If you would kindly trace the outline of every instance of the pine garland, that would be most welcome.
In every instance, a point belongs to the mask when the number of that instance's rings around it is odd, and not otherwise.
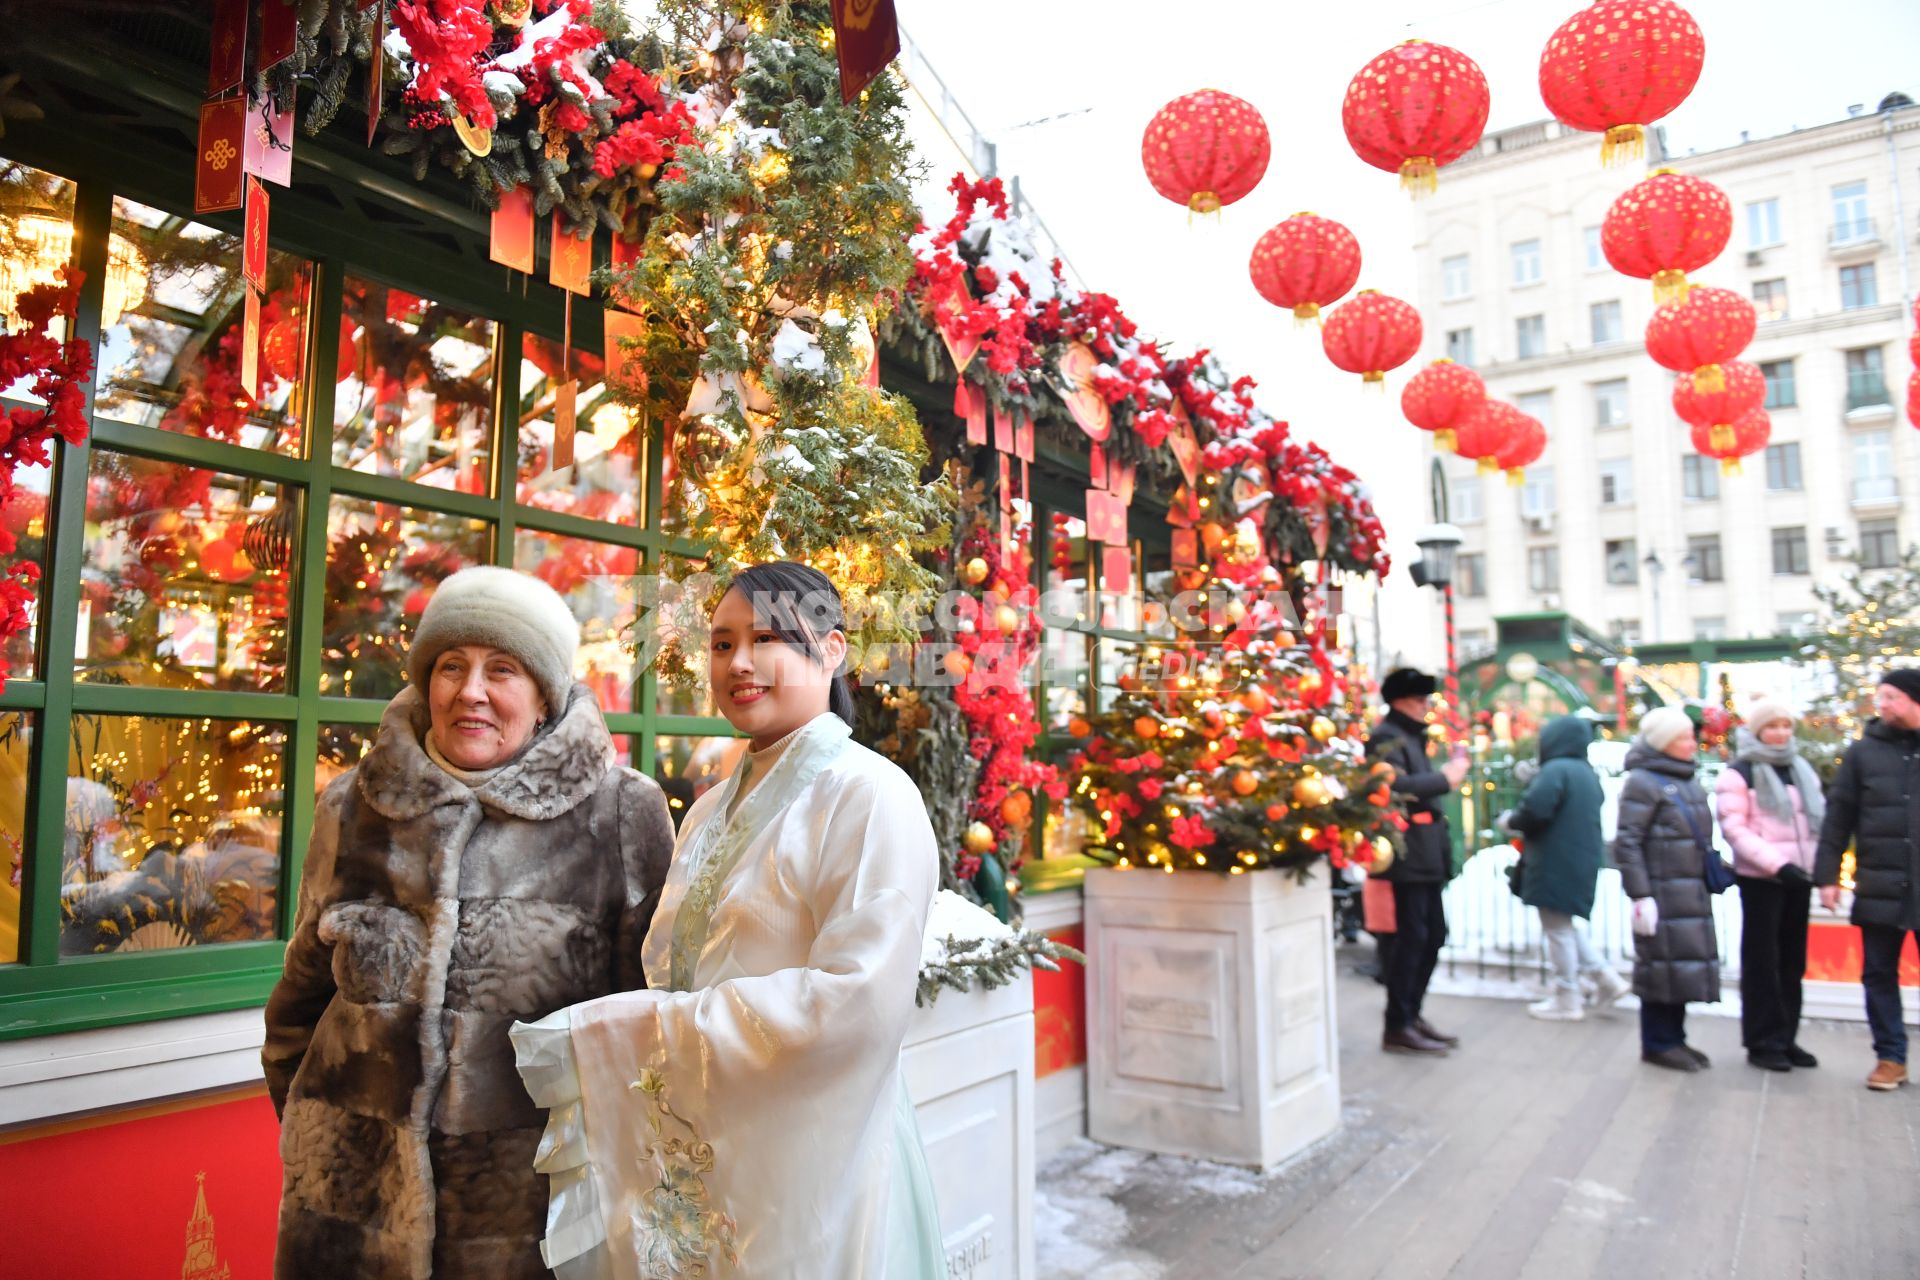
[[[915,1003],[922,1008],[933,1004],[942,990],[967,991],[993,989],[1015,981],[1022,970],[1031,969],[1058,972],[1062,961],[1085,964],[1084,953],[1039,934],[1022,929],[1007,937],[996,939],[961,939],[950,935],[944,941],[946,959],[921,965]]]

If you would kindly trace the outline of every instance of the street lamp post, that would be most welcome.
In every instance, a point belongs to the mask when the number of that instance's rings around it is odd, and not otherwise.
[[[1449,716],[1454,720],[1453,728],[1459,729],[1459,703],[1457,669],[1457,636],[1454,611],[1453,580],[1458,550],[1464,539],[1459,528],[1449,523],[1436,523],[1423,530],[1416,538],[1422,558],[1412,566],[1411,572],[1415,585],[1430,585],[1439,589],[1442,598],[1445,646],[1445,666],[1444,685]]]

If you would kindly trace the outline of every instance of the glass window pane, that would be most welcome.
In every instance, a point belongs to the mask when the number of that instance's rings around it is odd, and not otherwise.
[[[682,651],[691,673],[684,687],[665,680],[655,672],[655,708],[657,714],[679,716],[715,716],[719,714],[711,701],[706,672],[707,655],[704,628],[706,602],[690,598],[678,581],[669,580],[668,569],[658,570],[657,586],[648,598],[647,609],[660,642],[683,639]],[[676,566],[673,571],[684,581],[688,575]],[[684,564],[678,557],[667,557],[677,566]]]
[[[555,428],[553,413],[555,388],[562,379],[561,344],[529,333],[523,337],[521,359],[517,483],[517,501],[532,507],[634,527],[642,524],[646,453],[638,416],[613,401],[606,392],[602,357],[575,349],[566,371],[577,383],[573,466],[556,470],[550,467]]]
[[[0,157],[0,325],[12,331],[20,322],[14,308],[19,295],[36,286],[57,282],[56,271],[70,260],[73,240],[73,215],[76,187],[69,179]],[[24,379],[13,385],[0,384],[0,392],[19,399],[38,400],[30,394],[31,383]],[[55,322],[52,331],[64,335],[62,322]]]
[[[344,288],[342,348],[351,337],[354,364],[335,390],[333,462],[341,467],[476,494],[490,492],[492,378],[496,335],[494,322],[386,285],[349,276]]]
[[[0,522],[16,541],[10,563],[32,562],[42,570],[41,576],[29,585],[31,593],[25,604],[26,626],[0,645],[0,664],[12,679],[39,679],[42,675],[37,644],[40,609],[44,594],[51,467],[21,463],[13,473],[14,496],[0,512]]]
[[[236,720],[76,714],[72,719],[61,887],[61,955],[82,955],[273,938],[276,930],[286,733],[283,725]]]
[[[1045,685],[1045,724],[1050,728],[1062,728],[1073,718],[1087,714],[1089,707],[1087,685],[1090,673],[1088,651],[1090,636],[1063,628],[1047,627],[1043,632],[1042,662]]]
[[[314,792],[316,799],[337,778],[358,764],[372,747],[378,728],[373,724],[322,723],[318,729],[318,746],[315,765]]]
[[[91,453],[75,665],[76,679],[84,682],[275,691],[285,686],[288,636],[287,566],[298,558],[298,502],[292,490],[270,482],[100,450]],[[254,565],[250,555],[257,551],[272,564]]]
[[[413,626],[439,582],[465,565],[486,562],[490,556],[490,527],[482,521],[349,497],[334,497],[330,508],[320,692],[331,695],[387,699],[404,685],[405,651]]]
[[[100,351],[101,382],[96,407],[99,416],[294,456],[302,452],[303,379],[312,275],[310,265],[291,254],[269,250],[267,291],[261,307],[258,360],[261,397],[251,403],[242,387],[245,288],[240,237],[118,196],[114,201]]]
[[[694,801],[712,787],[724,781],[745,745],[744,739],[721,736],[685,737],[659,736],[655,744],[654,776],[666,795],[670,814],[677,829]]]
[[[1046,560],[1043,571],[1044,593],[1042,604],[1042,622],[1049,627],[1083,625],[1092,621],[1089,614],[1090,550],[1085,520],[1063,512],[1053,512],[1047,529]]]
[[[0,712],[0,846],[5,847],[0,859],[6,874],[0,881],[0,964],[15,963],[19,957],[19,925],[24,862],[26,854],[26,818],[33,716],[23,711]]]
[[[632,647],[639,595],[639,552],[634,549],[525,530],[516,540],[514,567],[544,580],[564,597],[581,627],[581,644],[575,661],[575,677],[591,686],[604,713],[624,712],[637,709],[637,670]]]

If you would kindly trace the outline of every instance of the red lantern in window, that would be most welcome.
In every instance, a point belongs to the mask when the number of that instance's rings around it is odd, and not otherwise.
[[[1210,89],[1181,96],[1162,108],[1149,122],[1142,141],[1142,162],[1150,181],[1158,193],[1196,213],[1209,214],[1246,196],[1262,178],[1270,158],[1270,136],[1262,116],[1250,103],[1224,92]]]
[[[1770,418],[1764,409],[1757,408],[1749,411],[1734,422],[1724,427],[1693,425],[1690,430],[1692,446],[1701,455],[1720,459],[1723,474],[1739,474],[1740,459],[1759,452],[1765,448],[1770,438],[1771,430]]]
[[[1485,76],[1474,60],[1447,46],[1412,38],[1374,58],[1350,81],[1342,107],[1342,123],[1353,151],[1370,165],[1400,174],[1402,187],[1417,195],[1436,189],[1438,169],[1465,154],[1479,141],[1489,114],[1489,93]]]
[[[1693,91],[1704,61],[1704,36],[1692,16],[1670,0],[1601,0],[1571,17],[1554,32],[1543,51],[1539,72],[1540,92],[1549,110],[1559,121],[1575,129],[1604,133],[1602,164],[1641,156],[1644,148],[1644,126],[1669,115]]]
[[[1717,448],[1732,445],[1732,424],[1751,411],[1763,407],[1766,394],[1765,378],[1757,367],[1747,362],[1731,361],[1719,366],[1723,372],[1718,389],[1701,388],[1697,374],[1685,373],[1677,377],[1672,395],[1672,404],[1677,415],[1692,426],[1706,426],[1712,434]]]
[[[1649,322],[1645,336],[1647,352],[1659,364],[1677,373],[1694,373],[1696,386],[1703,391],[1717,390],[1721,365],[1739,355],[1753,339],[1757,318],[1752,304],[1740,294],[1721,288],[1701,286],[1689,289],[1684,299],[1659,306]]]
[[[1732,220],[1730,201],[1719,188],[1703,180],[1663,168],[1622,194],[1607,212],[1602,225],[1602,248],[1608,262],[1621,274],[1653,281],[1656,300],[1663,302],[1684,297],[1687,289],[1686,273],[1708,265],[1721,253],[1731,236]]]
[[[1261,236],[1252,252],[1249,264],[1251,279],[1262,297],[1276,306],[1290,308],[1299,322],[1308,322],[1351,290],[1357,280],[1361,263],[1360,245],[1349,229],[1336,221],[1303,211],[1275,225]]]
[[[1456,430],[1466,417],[1479,409],[1487,398],[1483,379],[1471,369],[1442,357],[1413,375],[1402,392],[1401,403],[1404,417],[1418,428],[1435,433],[1437,448],[1452,449],[1456,448]]]
[[[1531,415],[1520,413],[1513,426],[1513,434],[1506,447],[1495,455],[1495,465],[1505,471],[1510,485],[1518,486],[1524,483],[1524,469],[1544,456],[1548,439],[1543,423]]]
[[[1456,428],[1456,452],[1459,456],[1476,459],[1480,473],[1490,473],[1499,469],[1499,457],[1524,429],[1520,420],[1528,417],[1510,403],[1488,397],[1479,408],[1467,416]]]
[[[1385,371],[1401,366],[1417,354],[1422,338],[1422,323],[1417,310],[1408,303],[1375,290],[1362,290],[1348,301],[1333,309],[1326,317],[1322,333],[1323,347],[1332,363],[1348,372],[1361,374],[1365,383],[1383,383]]]

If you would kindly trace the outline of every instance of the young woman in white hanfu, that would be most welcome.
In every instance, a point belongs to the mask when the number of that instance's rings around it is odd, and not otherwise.
[[[642,956],[649,989],[590,1000],[512,1031],[522,1074],[535,1101],[552,1109],[536,1168],[550,1175],[551,1204],[543,1257],[562,1279],[707,1276],[836,1280],[929,1280],[945,1274],[930,1181],[898,1060],[914,999],[925,923],[937,882],[937,848],[922,798],[893,763],[849,740],[854,705],[839,671],[847,647],[840,597],[823,573],[786,562],[741,572],[711,615],[709,678],[715,703],[750,746],[725,784],[705,792],[687,812]]]

